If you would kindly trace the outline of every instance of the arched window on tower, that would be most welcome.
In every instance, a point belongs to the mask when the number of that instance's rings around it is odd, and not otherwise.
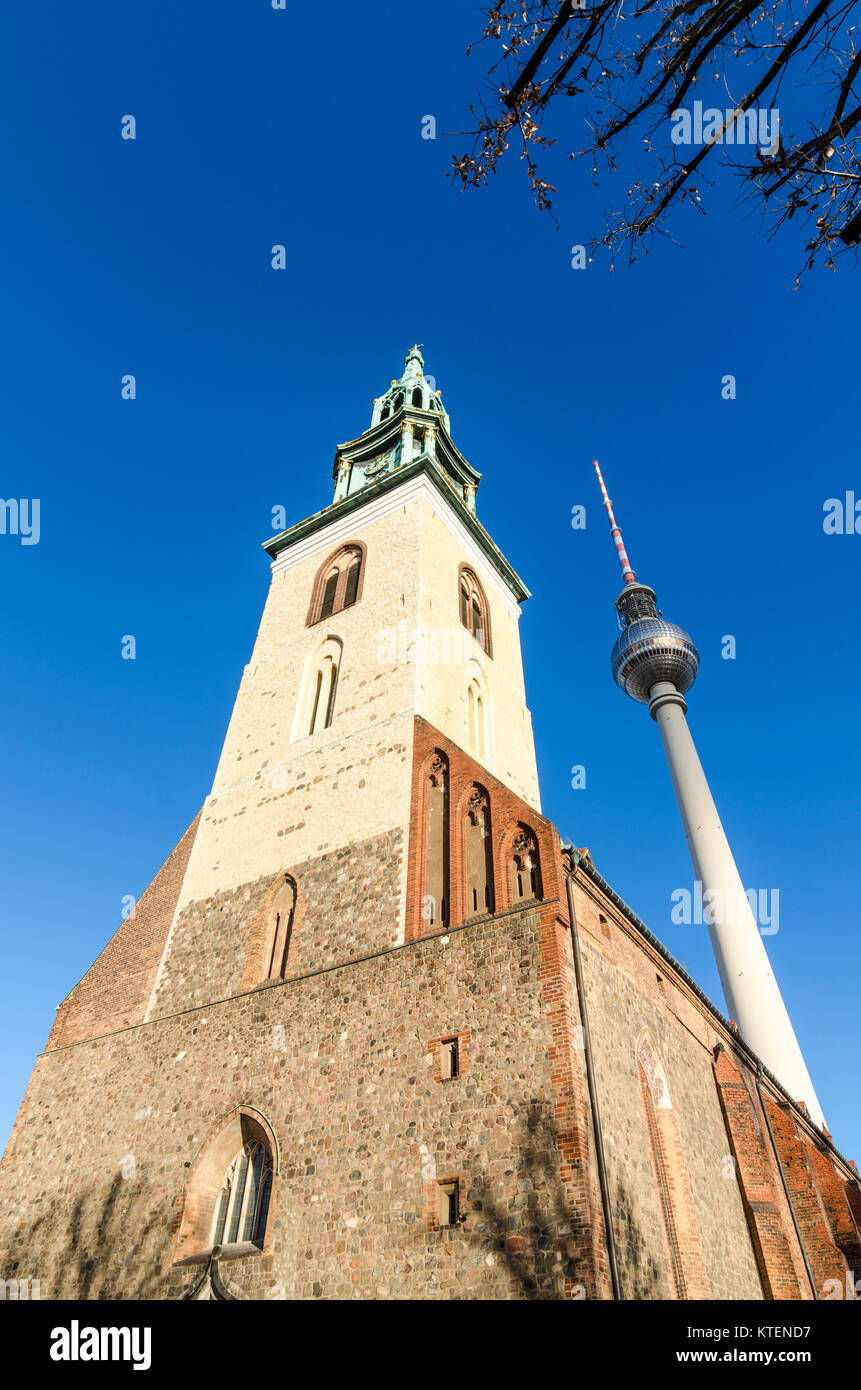
[[[331,726],[334,710],[334,702],[337,679],[337,667],[333,656],[327,655],[322,660],[317,670],[308,732],[312,734]]]
[[[308,660],[301,688],[293,734],[293,738],[304,738],[330,727],[333,721],[342,647],[340,639],[330,636]]]
[[[428,770],[425,788],[425,867],[422,897],[422,922],[424,927],[447,925],[449,921],[448,791],[448,763],[444,755],[437,751],[433,756]]]
[[[469,685],[467,693],[470,748],[480,760],[485,760],[487,752],[487,733],[485,699],[478,681],[474,678]]]
[[[297,893],[296,884],[290,876],[286,876],[274,898],[270,910],[270,945],[266,976],[267,980],[279,980],[285,977],[296,905]]]
[[[391,412],[391,410],[389,402],[385,402],[387,403],[384,405],[380,415],[380,421],[384,420],[388,418]]]
[[[526,826],[519,826],[512,843],[512,854],[509,871],[510,875],[512,903],[538,899],[542,896],[539,854],[536,837]]]
[[[356,603],[360,595],[364,577],[365,549],[363,543],[353,542],[341,548],[327,559],[317,572],[312,590],[312,595],[307,622],[309,626],[332,616]]]
[[[403,406],[404,402],[404,397],[403,392],[398,392],[394,398],[393,403],[393,409],[395,412]]]
[[[484,591],[474,572],[462,564],[459,571],[459,610],[461,622],[488,655],[492,657],[489,608]]]
[[[421,387],[417,387],[413,389],[412,396],[412,405],[416,408],[423,408],[423,392]]]
[[[466,918],[494,912],[492,853],[491,844],[490,804],[488,794],[484,788],[476,784],[469,794],[464,822],[465,848],[464,860],[466,869]]]
[[[261,1244],[264,1237],[271,1193],[273,1167],[271,1154],[261,1141],[247,1142],[234,1158],[225,1174],[217,1201],[211,1239],[211,1246],[231,1245],[249,1242]]]

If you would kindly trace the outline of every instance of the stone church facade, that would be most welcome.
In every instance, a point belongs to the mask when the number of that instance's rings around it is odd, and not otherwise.
[[[60,1009],[21,1106],[0,1171],[0,1276],[38,1280],[42,1299],[223,1299],[812,1299],[861,1277],[861,1196],[857,1174],[597,871],[588,853],[566,845],[542,814],[517,624],[527,590],[474,514],[479,476],[454,446],[444,408],[413,348],[403,374],[375,404],[371,428],[336,451],[334,503],[266,543],[273,575],[254,651],[241,683],[210,796],[156,878]]]

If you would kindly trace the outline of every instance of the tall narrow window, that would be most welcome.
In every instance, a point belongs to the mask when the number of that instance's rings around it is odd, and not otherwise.
[[[317,572],[313,588],[307,622],[309,626],[354,605],[361,596],[364,575],[365,547],[361,542],[353,542],[341,548],[327,559]]]
[[[287,877],[272,902],[270,932],[271,943],[266,978],[270,980],[283,979],[285,976],[296,906],[296,885],[291,878]]]
[[[637,1047],[638,1072],[646,1120],[648,1137],[655,1174],[672,1279],[677,1299],[687,1299],[686,1280],[673,1203],[673,1184],[670,1179],[665,1152],[665,1138],[657,1111],[672,1109],[666,1076],[649,1034],[644,1032]]]
[[[468,712],[469,745],[471,750],[481,761],[485,760],[487,752],[487,734],[485,700],[477,680],[473,679],[470,683],[467,693]]]
[[[448,876],[448,767],[445,757],[437,751],[432,759],[426,783],[425,850],[425,868],[422,903],[423,926],[446,925],[449,921]]]
[[[423,402],[423,394],[421,386],[413,389],[412,396],[412,405],[416,408],[422,408]]]
[[[335,601],[339,577],[339,573],[336,568],[328,577],[325,583],[320,616],[324,618],[332,615],[335,605]]]
[[[490,620],[488,603],[483,589],[474,572],[461,564],[459,575],[459,603],[460,621],[487,654],[492,655],[490,635]]]
[[[459,1053],[459,1040],[457,1036],[449,1039],[443,1039],[441,1044],[443,1069],[442,1074],[444,1079],[453,1079],[459,1076],[460,1072]]]
[[[302,683],[293,730],[293,738],[303,738],[326,729],[333,724],[342,648],[341,639],[330,637],[308,658]]]
[[[256,1142],[244,1146],[234,1159],[225,1176],[217,1202],[211,1242],[213,1246],[249,1242],[259,1243],[263,1239],[270,1200],[272,1177],[272,1164],[271,1155],[262,1143]]]
[[[520,901],[540,898],[542,894],[538,847],[535,835],[525,827],[521,826],[515,836],[512,847],[512,858],[510,866],[512,903],[516,903]]]
[[[489,801],[485,790],[475,785],[470,793],[465,820],[466,908],[466,917],[493,913],[493,881]]]
[[[439,1206],[438,1221],[440,1226],[454,1226],[458,1224],[460,1217],[459,1184],[457,1180],[439,1183]]]
[[[356,602],[361,566],[361,561],[359,557],[355,557],[347,570],[345,588],[344,607],[352,606]]]
[[[333,656],[325,656],[316,672],[316,681],[310,723],[308,731],[311,735],[331,725],[334,712],[334,702],[337,677],[337,667]]]

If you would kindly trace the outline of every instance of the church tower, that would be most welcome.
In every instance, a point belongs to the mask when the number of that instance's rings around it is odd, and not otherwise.
[[[527,590],[475,516],[479,475],[455,448],[441,398],[424,380],[422,355],[416,346],[407,356],[403,376],[375,401],[370,429],[336,450],[332,504],[265,543],[273,575],[254,650],[244,673],[210,795],[203,808],[171,928],[146,1013],[147,1019],[235,991],[258,970],[232,948],[233,902],[288,874],[296,889],[296,919],[265,965],[269,979],[326,967],[337,961],[390,948],[403,942],[407,926],[407,881],[418,729],[424,722],[442,733],[536,810],[540,800],[530,717],[526,706],[517,620]],[[440,843],[428,845],[424,911],[430,921],[450,922],[451,886]],[[207,901],[224,922],[223,949],[201,953],[200,923],[190,906]],[[493,887],[484,878],[474,889],[473,911],[488,912]]]
[[[0,1280],[49,1299],[811,1298],[813,1284],[861,1267],[861,1197],[853,1170],[599,873],[588,851],[566,846],[540,809],[535,752],[524,687],[518,613],[529,592],[476,516],[479,474],[454,445],[449,417],[415,346],[400,377],[374,402],[369,428],[335,450],[332,502],[266,542],[272,581],[208,798],[148,889],[62,1005],[34,1071],[0,1167]]]

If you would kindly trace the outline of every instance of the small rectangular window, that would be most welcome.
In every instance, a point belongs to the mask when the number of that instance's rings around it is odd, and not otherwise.
[[[456,1226],[460,1220],[459,1197],[459,1185],[458,1180],[447,1182],[439,1183],[439,1226]]]
[[[457,1037],[442,1040],[441,1044],[443,1059],[443,1078],[448,1079],[454,1078],[460,1075],[459,1062],[459,1041]]]

